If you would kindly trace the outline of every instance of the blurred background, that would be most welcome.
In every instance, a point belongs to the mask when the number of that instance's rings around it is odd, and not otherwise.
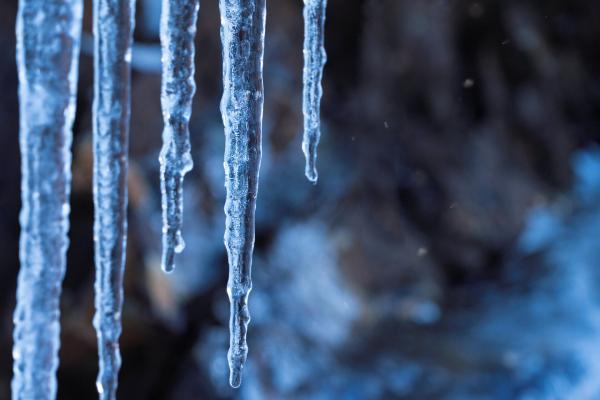
[[[191,129],[195,168],[186,176],[184,234],[187,245],[172,276],[160,272],[160,210],[158,160],[162,126],[160,100],[159,0],[138,0],[133,68],[129,227],[119,395],[120,399],[499,399],[600,399],[600,146],[600,3],[588,0],[329,0],[326,33],[329,60],[324,76],[323,135],[319,151],[319,185],[313,186],[303,177],[304,161],[301,150],[302,4],[301,0],[268,0],[265,70],[265,108],[263,158],[257,213],[254,288],[250,298],[249,359],[239,391],[228,388],[226,354],[228,343],[227,263],[224,245],[223,129],[219,109],[221,79],[218,1],[202,1],[197,36],[197,85]],[[62,303],[62,341],[58,399],[94,399],[97,368],[96,338],[92,327],[93,287],[91,110],[92,90],[91,1],[87,1],[74,146],[71,240]],[[10,397],[12,326],[18,259],[19,172],[17,78],[14,56],[16,0],[0,2],[0,119],[3,125],[0,140],[0,253],[0,400]]]

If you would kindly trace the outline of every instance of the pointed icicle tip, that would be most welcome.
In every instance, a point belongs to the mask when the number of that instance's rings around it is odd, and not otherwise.
[[[302,142],[302,150],[305,156],[306,163],[305,164],[305,175],[308,180],[314,185],[316,185],[318,180],[317,163],[317,148],[318,140],[311,143],[306,139]],[[320,132],[316,134],[320,136]]]
[[[162,250],[161,267],[164,273],[172,273],[175,268],[175,255],[181,253],[185,248],[185,242],[182,236],[181,231],[178,231],[173,234],[172,232],[168,232],[163,235],[163,243]]]
[[[232,388],[236,389],[241,386],[243,370],[246,359],[247,351],[247,347],[244,347],[245,351],[240,354],[236,352],[237,348],[230,348],[227,354],[228,363],[230,372],[229,379],[229,383]]]
[[[163,271],[164,272],[168,274],[173,272],[175,267],[174,259],[175,255],[175,250],[171,247],[163,247],[163,253],[162,258],[161,267]]]
[[[239,369],[235,368],[230,370],[230,374],[229,381],[231,387],[235,389],[239,388],[241,386],[241,382],[242,378],[241,368]]]
[[[305,169],[305,175],[308,180],[314,185],[316,185],[318,180],[318,174],[317,170],[315,166],[307,165]]]

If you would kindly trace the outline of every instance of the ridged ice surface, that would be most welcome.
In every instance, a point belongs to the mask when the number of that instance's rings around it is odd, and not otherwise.
[[[165,272],[171,272],[175,266],[175,253],[181,252],[185,246],[181,233],[183,217],[183,205],[182,192],[184,175],[192,169],[193,164],[190,152],[189,121],[191,115],[192,101],[196,88],[194,80],[194,41],[199,4],[199,0],[163,0],[160,32],[162,47],[162,59],[163,63],[161,101],[164,121],[163,144],[160,155],[163,220],[163,232],[162,267]]]
[[[121,313],[123,298],[123,280],[125,257],[127,225],[126,209],[127,205],[128,136],[130,113],[130,71],[134,5],[134,0],[94,0],[94,32],[95,38],[93,128],[94,166],[94,201],[95,211],[94,232],[96,275],[95,288],[96,295],[95,300],[96,311],[94,322],[98,338],[99,360],[99,372],[97,380],[97,388],[101,399],[114,399],[116,395],[119,368],[121,364],[118,341],[121,333]]]
[[[305,34],[304,42],[303,97],[304,130],[302,147],[306,160],[305,176],[312,182],[316,184],[318,177],[316,165],[317,157],[317,147],[321,136],[320,115],[320,105],[322,94],[322,82],[323,69],[326,62],[326,53],[324,47],[324,30],[327,0],[304,0],[304,12]]]
[[[254,239],[255,211],[261,154],[261,145],[263,102],[263,58],[266,8],[264,0],[220,0],[221,25],[221,37],[223,48],[223,78],[224,92],[221,104],[221,109],[225,130],[225,155],[224,160],[226,196],[225,210],[226,220],[226,227],[224,239],[229,261],[229,277],[227,289],[230,301],[230,348],[228,354],[231,386],[236,387],[240,386],[242,370],[248,354],[246,338],[247,327],[250,319],[247,303],[248,296],[252,287],[251,278],[251,268]]]
[[[57,390],[56,375],[60,342],[59,307],[63,277],[65,273],[71,177],[71,156],[72,126],[75,115],[78,61],[80,44],[82,16],[82,0],[20,0],[17,21],[17,56],[19,76],[20,123],[20,142],[22,169],[22,196],[20,250],[21,267],[18,279],[17,304],[14,316],[14,332],[12,398],[16,400],[42,399],[55,399]]]

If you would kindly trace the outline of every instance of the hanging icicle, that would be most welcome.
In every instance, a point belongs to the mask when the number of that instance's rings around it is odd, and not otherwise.
[[[303,97],[304,130],[302,147],[306,160],[305,176],[312,182],[316,184],[318,177],[316,165],[317,155],[317,147],[321,136],[320,117],[320,105],[322,94],[322,88],[321,84],[324,66],[326,62],[326,53],[324,47],[324,30],[327,0],[304,0],[304,12],[305,34],[304,42]]]
[[[223,49],[223,80],[224,92],[221,104],[221,109],[225,130],[225,183],[227,194],[225,206],[226,226],[224,239],[229,261],[229,277],[227,290],[230,301],[230,348],[228,354],[231,387],[240,387],[242,370],[247,357],[246,331],[250,318],[247,305],[247,298],[252,287],[251,278],[251,266],[254,241],[255,210],[261,155],[261,145],[263,102],[263,58],[266,8],[264,0],[220,0],[221,25],[221,37]]]
[[[163,220],[163,234],[162,267],[165,272],[170,272],[175,268],[174,258],[176,253],[180,253],[185,245],[181,233],[183,209],[182,187],[184,175],[192,169],[193,164],[190,152],[189,124],[192,102],[196,87],[194,80],[194,41],[199,4],[199,0],[163,0],[160,30],[163,66],[161,98],[164,122],[163,143],[160,155]]]
[[[17,20],[17,58],[19,75],[20,125],[20,145],[22,164],[22,197],[20,249],[21,268],[18,276],[17,305],[14,315],[14,335],[12,396],[13,400],[54,399],[57,391],[56,375],[60,342],[59,305],[66,260],[71,175],[71,155],[72,127],[75,116],[78,62],[82,19],[82,0],[20,0]]]
[[[17,399],[36,398],[55,398],[57,353],[59,345],[59,299],[65,268],[69,208],[72,126],[74,118],[78,60],[81,32],[82,0],[21,0],[17,25],[21,115],[21,145],[23,174],[20,257],[22,266],[19,276],[15,325],[13,397]],[[101,399],[115,399],[121,362],[118,342],[121,332],[121,316],[127,228],[127,176],[130,105],[131,53],[135,0],[93,0],[95,67],[93,116],[96,294],[94,325],[97,331],[100,363],[97,386]],[[252,286],[251,277],[256,202],[261,154],[263,99],[263,60],[266,9],[265,0],[220,0],[224,92],[221,104],[226,140],[225,148],[226,224],[224,239],[229,261],[228,295],[231,303],[229,364],[231,386],[239,387],[247,352],[246,333],[250,318],[247,303]],[[183,207],[182,190],[184,175],[192,169],[189,133],[189,122],[194,91],[194,44],[199,0],[163,0],[161,39],[163,55],[163,76],[161,98],[164,119],[163,144],[160,156],[163,215],[163,269],[168,272],[174,269],[174,256],[184,248],[181,232]],[[304,124],[303,150],[307,159],[306,176],[313,182],[317,182],[316,151],[320,136],[320,116],[321,82],[326,56],[323,46],[326,0],[305,0],[304,87],[303,102]]]
[[[101,399],[115,399],[118,381],[118,373],[121,363],[118,341],[121,333],[121,313],[123,298],[123,278],[125,258],[127,226],[127,188],[128,142],[130,111],[130,73],[132,35],[134,23],[134,0],[94,0],[94,33],[95,37],[93,126],[94,166],[94,202],[95,210],[94,233],[96,270],[95,299],[96,312],[94,322],[98,338],[99,358],[99,372],[97,380],[97,388]]]

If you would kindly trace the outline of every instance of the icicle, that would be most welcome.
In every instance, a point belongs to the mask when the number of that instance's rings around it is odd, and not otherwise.
[[[165,272],[171,272],[175,265],[174,261],[175,253],[181,252],[185,245],[181,235],[183,207],[182,190],[184,175],[192,169],[193,164],[190,152],[189,125],[193,95],[195,91],[194,72],[194,42],[199,0],[163,0],[161,22],[161,35],[163,67],[161,101],[165,126],[163,132],[163,146],[160,154],[163,219],[163,240],[162,267]]]
[[[94,324],[97,332],[99,353],[99,372],[97,380],[97,388],[101,399],[114,399],[116,395],[118,374],[121,363],[118,342],[121,331],[121,313],[123,298],[123,279],[126,245],[127,219],[126,215],[127,197],[128,135],[130,111],[130,73],[132,34],[134,22],[134,0],[94,0],[95,69],[93,119],[94,173],[94,195],[95,215],[94,232],[96,275],[95,289],[96,293]]]
[[[302,147],[306,160],[305,176],[312,182],[316,184],[318,177],[316,166],[317,154],[317,147],[321,136],[320,127],[320,103],[322,95],[322,88],[321,83],[324,66],[326,62],[326,53],[324,47],[324,30],[327,0],[304,0],[304,19],[305,25],[303,82],[304,82],[303,99],[304,131]]]
[[[58,352],[60,344],[59,305],[66,260],[71,174],[71,156],[72,126],[75,117],[78,61],[81,35],[82,11],[82,0],[20,0],[17,21],[17,58],[19,74],[20,124],[20,144],[22,164],[22,197],[20,251],[21,268],[18,276],[17,305],[14,315],[14,332],[12,398],[16,400],[41,399],[54,399],[56,395],[56,370],[58,366]]]
[[[225,130],[225,183],[227,194],[225,206],[226,226],[224,239],[229,261],[229,277],[227,289],[231,305],[230,326],[230,348],[228,354],[230,370],[230,383],[232,387],[240,387],[242,369],[247,357],[246,331],[250,319],[247,304],[247,299],[252,286],[251,279],[251,265],[254,242],[254,218],[261,154],[261,142],[263,99],[263,57],[266,7],[265,0],[220,0],[221,25],[221,37],[223,48],[223,78],[224,92],[221,104],[221,109]]]

